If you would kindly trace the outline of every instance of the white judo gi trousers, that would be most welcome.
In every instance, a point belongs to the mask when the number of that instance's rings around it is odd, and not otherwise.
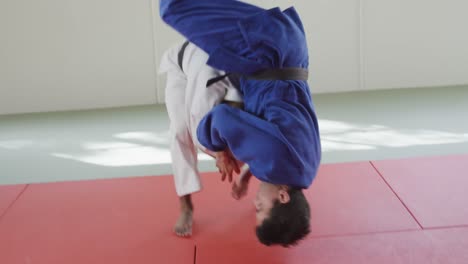
[[[227,77],[207,87],[208,80],[225,74],[224,72],[214,69],[207,65],[208,55],[202,50],[190,43],[185,49],[181,68],[178,63],[178,56],[183,44],[181,43],[167,50],[162,58],[159,72],[167,74],[165,94],[165,101],[170,121],[170,145],[175,187],[178,197],[200,191],[202,186],[198,169],[197,148],[209,154],[205,148],[198,142],[196,134],[197,127],[202,118],[215,106],[225,100],[241,102],[243,98]]]

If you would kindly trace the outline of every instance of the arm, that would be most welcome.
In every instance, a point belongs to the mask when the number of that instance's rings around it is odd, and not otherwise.
[[[229,106],[224,103],[213,108],[200,122],[197,128],[197,136],[201,144],[208,149],[212,151],[217,152],[230,149],[235,157],[242,162],[250,164],[250,161],[260,158],[257,155],[259,151],[266,152],[277,146],[281,141],[282,136],[278,128],[273,124],[249,113],[239,109]]]
[[[247,194],[249,182],[252,176],[252,174],[248,165],[246,164],[245,164],[241,171],[241,172],[237,180],[233,183],[232,188],[232,197],[237,200],[241,199],[243,197]]]
[[[252,176],[252,174],[248,165],[249,164],[245,164],[242,168],[238,179],[240,183],[241,182],[246,182],[247,184],[250,180]]]
[[[197,136],[200,143],[209,150],[216,152],[227,150],[231,150],[233,158],[249,165],[253,175],[260,179],[266,178],[273,173],[284,169],[281,163],[273,159],[280,153],[289,153],[283,136],[277,126],[269,122],[242,110],[221,104],[217,106],[202,119],[197,129]]]

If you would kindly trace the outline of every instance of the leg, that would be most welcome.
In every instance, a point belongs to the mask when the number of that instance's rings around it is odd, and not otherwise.
[[[184,74],[179,71],[172,70],[168,72],[167,76],[166,97],[166,105],[170,119],[171,151],[172,163],[174,176],[174,180],[176,191],[180,198],[180,205],[181,213],[174,227],[174,232],[179,236],[190,236],[192,232],[192,224],[193,206],[190,198],[190,194],[201,190],[201,185],[197,168],[197,155],[196,150],[191,138],[187,122],[187,111],[184,102],[185,98],[186,82]]]
[[[179,196],[183,196],[189,194],[199,191],[201,188],[197,166],[197,152],[191,136],[188,117],[189,113],[185,103],[185,96],[187,83],[185,77],[181,72],[172,71],[167,74],[166,99],[166,105],[170,121],[170,144],[172,161],[176,191]]]
[[[191,236],[192,232],[193,212],[193,205],[191,199],[191,194],[201,190],[201,184],[197,168],[197,154],[193,143],[187,144],[182,143],[191,137],[187,128],[186,131],[175,136],[171,145],[171,151],[173,162],[174,180],[180,203],[180,215],[174,227],[174,231],[176,235],[183,237]]]
[[[179,217],[174,227],[174,231],[176,235],[183,237],[187,237],[192,235],[193,212],[193,206],[190,193],[187,195],[182,196],[179,198],[180,204],[180,208],[181,212]]]
[[[205,64],[208,58],[204,52],[198,49],[193,53],[191,61],[187,70],[187,80],[188,84],[186,94],[186,105],[190,105],[190,127],[193,140],[197,147],[207,153],[206,149],[198,143],[198,140],[192,135],[196,135],[196,129],[202,118],[217,105],[222,101],[226,93],[227,85],[222,81],[215,84],[209,87],[206,87],[207,80],[221,75],[223,73]],[[212,152],[207,154],[213,156]]]
[[[195,44],[209,54],[215,49],[224,43],[230,31],[239,29],[237,23],[242,18],[265,10],[261,8],[250,4],[235,0],[225,0],[221,1],[207,0],[160,0],[160,13],[161,17],[165,22],[187,38],[191,42]],[[238,37],[243,38],[240,34]]]
[[[246,17],[251,16],[264,11],[262,8],[236,0],[224,0],[220,1],[206,0],[160,0],[160,14],[163,20],[170,26],[180,33],[187,39],[199,47],[210,55],[209,65],[221,70],[232,72],[251,72],[259,68],[252,68],[258,66],[255,60],[242,58],[248,51],[250,47],[239,27],[239,20]],[[223,62],[225,60],[230,61],[235,60],[236,64]]]

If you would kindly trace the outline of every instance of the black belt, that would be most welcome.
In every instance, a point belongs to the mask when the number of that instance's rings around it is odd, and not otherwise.
[[[183,65],[182,67],[183,61],[183,59],[185,50],[189,43],[187,40],[182,46],[178,54],[178,64],[181,70],[183,71]]]
[[[307,69],[303,68],[281,68],[277,69],[269,69],[260,71],[250,75],[246,75],[245,78],[249,80],[296,80],[307,81],[309,73]]]
[[[309,73],[308,69],[302,68],[282,68],[278,69],[269,69],[260,71],[253,74],[247,75],[242,76],[248,80],[290,80],[307,81]],[[241,77],[237,74],[229,73],[227,74],[210,79],[207,83],[207,87],[217,82],[222,80],[227,77],[234,79]]]

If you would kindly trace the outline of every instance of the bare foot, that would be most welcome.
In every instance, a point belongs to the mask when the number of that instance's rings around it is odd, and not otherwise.
[[[190,195],[185,195],[187,196],[180,197],[181,211],[180,215],[174,227],[174,231],[177,236],[182,237],[190,237],[192,234],[193,212],[193,206],[192,204]]]
[[[192,225],[193,219],[192,217],[193,213],[190,209],[186,211],[182,211],[174,227],[174,231],[177,236],[184,237],[190,237],[192,234]]]

